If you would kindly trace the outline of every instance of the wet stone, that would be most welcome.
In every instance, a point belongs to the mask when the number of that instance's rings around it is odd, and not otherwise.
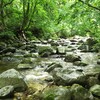
[[[3,98],[8,98],[13,96],[14,88],[13,86],[9,85],[10,86],[6,86],[0,89],[0,100]]]
[[[11,85],[13,86],[15,91],[25,91],[27,88],[27,86],[24,81],[22,76],[19,72],[14,69],[8,69],[10,70],[4,71],[4,72],[0,74],[0,88],[2,88],[6,86]]]

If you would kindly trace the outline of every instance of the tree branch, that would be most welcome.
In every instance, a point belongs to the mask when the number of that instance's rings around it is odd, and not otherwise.
[[[3,5],[5,6],[2,7],[5,7],[13,2],[15,0],[11,0],[11,1]]]
[[[86,4],[86,5],[99,11],[100,11],[100,8],[93,6],[92,5],[85,2],[81,0],[78,0],[84,4]]]

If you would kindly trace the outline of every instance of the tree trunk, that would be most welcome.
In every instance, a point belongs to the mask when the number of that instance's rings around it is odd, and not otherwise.
[[[2,0],[0,2],[0,7],[1,7],[0,11],[1,19],[0,17],[1,23],[2,31],[3,31],[5,27],[4,14],[4,9],[3,4],[4,6],[4,1]]]

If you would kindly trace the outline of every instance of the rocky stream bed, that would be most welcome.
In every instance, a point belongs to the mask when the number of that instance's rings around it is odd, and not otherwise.
[[[6,43],[2,42],[0,42],[0,100],[100,100],[100,52],[96,52],[93,48],[94,41],[91,37],[86,37],[74,36],[74,37],[66,39],[62,39],[54,40],[50,39],[47,41],[32,41],[21,43],[15,43],[7,45]]]

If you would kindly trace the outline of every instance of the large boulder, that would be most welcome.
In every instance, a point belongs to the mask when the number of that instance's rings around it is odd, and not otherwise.
[[[67,54],[65,57],[64,61],[69,62],[81,61],[81,57],[77,55],[73,54]]]
[[[94,100],[92,94],[86,89],[80,85],[76,84],[75,83],[72,87],[68,86],[63,87],[65,86],[53,86],[49,88],[46,88],[42,94],[43,100],[80,100],[81,97],[81,100]]]
[[[90,88],[90,90],[94,96],[99,97],[100,99],[100,85],[98,84],[96,84]]]
[[[85,42],[80,45],[78,49],[82,50],[84,52],[92,52],[97,50],[93,49],[93,47],[96,43],[96,42],[93,38],[89,37],[91,38],[87,38]]]
[[[79,84],[83,86],[90,86],[96,84],[94,83],[98,83],[100,78],[99,79],[100,74],[99,76],[100,72],[100,67],[98,66],[91,68],[89,66],[85,67],[77,66],[79,67],[75,66],[74,67],[68,66],[70,67],[65,68],[67,67],[59,68],[54,68],[51,72],[50,74],[53,76],[54,80],[54,82],[58,85],[71,85],[75,83]],[[90,77],[93,77],[91,76],[95,77],[95,82],[92,81]]]
[[[2,99],[3,100],[3,98],[8,98],[13,96],[14,91],[14,87],[10,85],[8,86],[6,86],[0,89],[0,100]]]
[[[27,86],[24,81],[22,76],[19,72],[14,69],[10,69],[0,74],[0,88],[2,88],[6,86],[11,85],[13,86],[15,91],[25,91],[27,88]]]
[[[53,48],[49,45],[40,45],[38,46],[37,46],[39,54],[41,57],[47,57],[54,53],[55,52]]]
[[[88,83],[88,87],[91,87],[95,85],[96,84],[100,84],[100,82],[97,75],[96,76],[92,76],[88,78],[87,83]]]
[[[76,69],[71,70],[59,68],[55,68],[52,72],[53,73],[51,73],[53,77],[56,84],[59,85],[71,85],[75,83],[82,84],[82,85],[86,83],[87,77],[88,76],[84,76],[81,69],[79,69],[75,71],[74,70]]]
[[[71,100],[71,94],[70,87],[66,87],[58,86],[60,87],[56,86],[51,86],[53,87],[47,88],[45,89],[42,95],[43,95],[43,100]]]
[[[93,100],[93,97],[91,93],[86,89],[80,85],[76,84],[74,84],[74,86],[73,84],[71,88],[72,94],[72,100],[81,100],[79,99],[84,100]]]

